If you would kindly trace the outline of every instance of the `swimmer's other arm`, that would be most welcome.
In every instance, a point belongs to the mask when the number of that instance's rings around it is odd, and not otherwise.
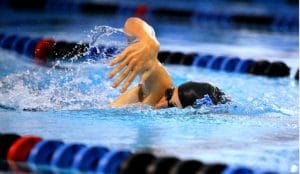
[[[164,92],[167,88],[172,87],[172,81],[169,75],[157,58],[158,53],[159,49],[159,43],[155,37],[154,29],[142,20],[138,18],[129,18],[126,22],[124,27],[124,31],[129,35],[136,37],[139,41],[133,44],[128,47],[119,55],[110,62],[111,66],[117,65],[111,72],[108,76],[111,78],[115,76],[119,72],[121,72],[115,81],[112,85],[113,87],[117,87],[120,83],[124,81],[124,82],[121,88],[121,92],[125,92],[120,96],[116,100],[112,102],[111,106],[119,106],[127,104],[136,103],[140,102],[152,105],[152,106],[156,104],[160,98],[164,95]],[[137,75],[140,75],[140,84],[127,91],[126,91],[128,87],[132,82]]]

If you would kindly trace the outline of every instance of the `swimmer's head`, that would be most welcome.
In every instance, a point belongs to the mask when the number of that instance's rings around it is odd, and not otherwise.
[[[184,108],[188,106],[195,106],[196,102],[197,99],[201,99],[205,97],[205,95],[208,95],[211,100],[212,104],[216,105],[217,104],[221,103],[225,103],[224,98],[225,95],[219,88],[208,83],[191,82],[187,82],[175,88],[170,88],[165,91],[165,94],[158,103],[155,107],[155,108],[159,108],[174,107]]]

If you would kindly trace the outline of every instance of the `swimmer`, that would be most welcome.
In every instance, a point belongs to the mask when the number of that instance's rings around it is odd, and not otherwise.
[[[140,103],[151,105],[155,109],[173,107],[184,108],[188,106],[196,106],[203,102],[215,105],[220,103],[224,103],[224,93],[219,88],[208,83],[192,82],[188,82],[175,87],[174,86],[171,78],[167,71],[159,61],[157,57],[159,52],[160,44],[156,38],[153,28],[144,21],[138,18],[129,18],[125,23],[123,31],[131,37],[135,37],[139,41],[130,45],[120,54],[112,60],[110,62],[110,66],[115,66],[113,70],[108,75],[109,78],[113,78],[118,73],[120,73],[112,85],[112,87],[116,88],[123,82],[121,89],[122,94],[115,100],[111,104],[112,107],[116,107],[129,104]],[[139,84],[131,89],[127,90],[128,87],[133,81],[137,75],[140,75],[140,80]]]

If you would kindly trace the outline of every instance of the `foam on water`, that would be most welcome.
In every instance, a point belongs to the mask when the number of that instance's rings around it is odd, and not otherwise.
[[[54,62],[52,68],[39,67],[32,64],[32,60],[22,61],[18,60],[22,56],[14,54],[6,54],[4,50],[2,55],[7,57],[7,59],[0,59],[1,68],[5,74],[1,74],[0,89],[1,107],[30,110],[57,110],[80,109],[101,108],[108,104],[116,94],[113,94],[109,81],[107,80],[105,71],[108,67],[107,63],[113,57],[100,53],[99,46],[113,46],[122,51],[128,44],[126,34],[120,29],[114,28],[107,26],[96,26],[87,37],[90,38],[89,47],[93,47],[97,48],[97,61],[88,61],[80,64],[74,63],[78,57],[71,58],[69,62],[63,61],[58,61]],[[10,63],[18,61],[18,68]]]
[[[126,47],[127,45],[126,41],[125,43],[126,36],[122,29],[115,28],[108,26],[104,26],[100,25],[102,26],[95,26],[86,37],[90,38],[90,43],[89,41],[90,46],[94,46],[96,47],[99,45],[105,45],[103,44],[110,45],[114,45],[120,47]]]

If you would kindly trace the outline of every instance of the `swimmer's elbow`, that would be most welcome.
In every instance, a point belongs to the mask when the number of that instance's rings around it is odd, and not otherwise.
[[[126,29],[129,29],[135,27],[137,27],[135,26],[143,23],[143,21],[142,20],[136,17],[131,17],[127,19],[124,25],[125,30]]]
[[[126,23],[130,23],[134,22],[141,21],[141,19],[137,17],[129,17],[126,21]]]
[[[146,23],[146,22],[139,18],[135,17],[131,17],[127,19],[124,25],[124,30],[127,34],[140,38],[145,38],[150,37],[155,38],[155,33],[152,27]]]

